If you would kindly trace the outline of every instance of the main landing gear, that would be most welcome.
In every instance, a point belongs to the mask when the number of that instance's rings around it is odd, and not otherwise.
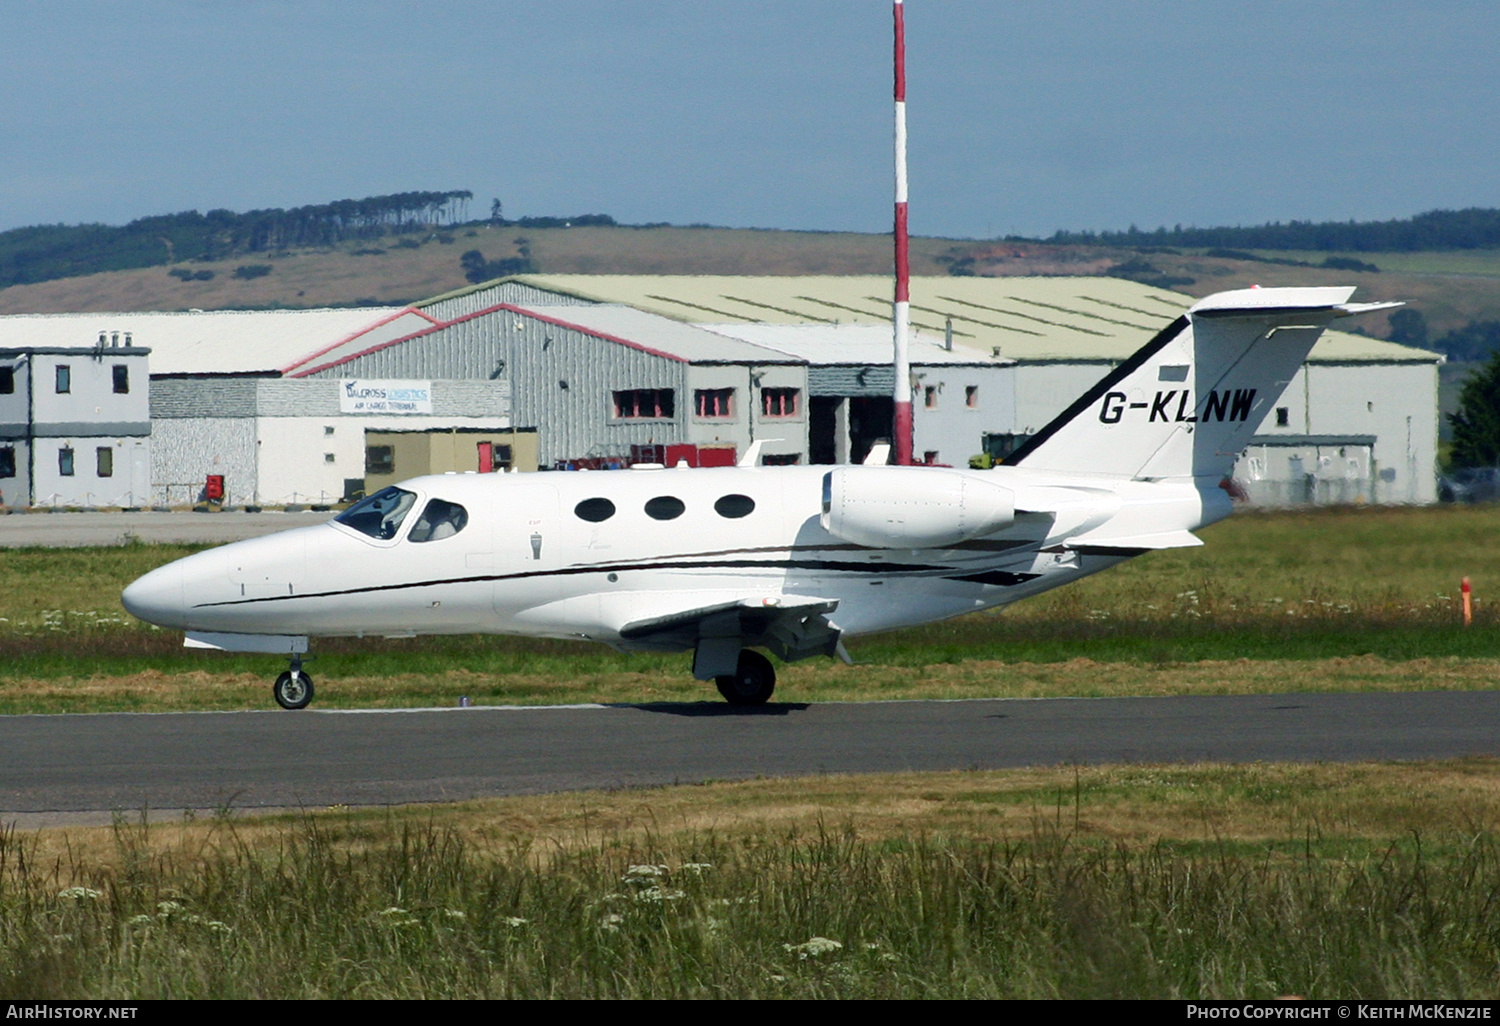
[[[277,703],[283,708],[289,710],[299,710],[305,708],[314,698],[314,687],[312,678],[302,668],[303,659],[299,656],[292,657],[289,670],[280,675],[273,686],[273,695]]]
[[[752,649],[742,649],[739,655],[735,673],[715,677],[715,682],[721,694],[732,706],[756,706],[765,704],[772,695],[775,685],[775,671],[769,659]]]

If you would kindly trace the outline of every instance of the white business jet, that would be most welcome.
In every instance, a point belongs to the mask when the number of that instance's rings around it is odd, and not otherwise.
[[[1223,486],[1237,456],[1332,319],[1400,304],[1350,304],[1353,287],[1251,288],[1202,299],[1097,384],[1001,465],[986,471],[905,466],[642,468],[619,472],[437,475],[409,480],[368,497],[328,522],[201,552],[151,572],[124,589],[125,609],[153,624],[185,631],[188,646],[287,654],[292,664],[273,687],[279,705],[301,709],[314,693],[301,661],[312,637],[502,633],[603,642],[621,650],[693,651],[692,672],[739,706],[765,703],[774,690],[775,670],[759,647],[788,662],[821,653],[848,658],[842,639],[999,606],[1066,584],[1150,550],[1201,545],[1191,531],[1229,515],[1232,501]]]

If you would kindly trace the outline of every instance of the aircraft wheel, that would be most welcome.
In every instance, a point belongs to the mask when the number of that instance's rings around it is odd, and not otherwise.
[[[752,706],[765,704],[773,693],[775,682],[775,671],[769,659],[754,650],[745,649],[740,652],[736,672],[731,675],[722,675],[714,679],[721,694],[730,704],[740,706]]]
[[[283,709],[298,710],[306,707],[313,700],[314,690],[312,678],[304,671],[299,671],[294,678],[292,671],[285,671],[278,677],[273,687],[273,694],[276,701]]]

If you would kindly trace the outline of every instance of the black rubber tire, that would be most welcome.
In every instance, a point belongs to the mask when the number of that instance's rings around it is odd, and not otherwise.
[[[297,681],[294,686],[291,670],[280,674],[273,686],[273,697],[282,708],[289,710],[297,710],[305,708],[314,698],[314,687],[312,678],[304,671],[299,671]]]
[[[775,685],[775,671],[769,659],[754,650],[744,648],[739,655],[736,671],[733,675],[723,675],[715,678],[715,683],[722,696],[731,704],[737,706],[756,706],[765,704],[772,695]]]

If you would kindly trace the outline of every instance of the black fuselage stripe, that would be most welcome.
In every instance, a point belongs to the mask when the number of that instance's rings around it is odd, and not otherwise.
[[[1173,321],[1144,346],[1102,379],[1013,453],[1003,459],[1003,464],[1009,466],[1020,464],[1067,424],[1087,410],[1117,384],[1132,374],[1188,327],[1191,323],[1186,314]]]
[[[808,570],[863,574],[868,576],[911,575],[946,575],[962,568],[925,564],[874,563],[821,560],[790,560],[772,561],[747,559],[708,562],[682,561],[561,568],[508,574],[494,574],[367,586],[333,591],[245,598],[199,604],[193,608],[204,608],[330,597],[462,584],[495,582],[623,571],[699,569],[735,569]]]

